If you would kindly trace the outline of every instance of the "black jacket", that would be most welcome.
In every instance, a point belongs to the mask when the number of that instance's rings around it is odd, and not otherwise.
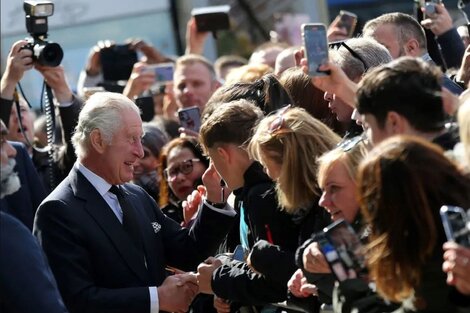
[[[290,215],[279,208],[274,189],[274,184],[262,170],[261,165],[254,163],[247,171],[245,175],[247,185],[241,190],[236,191],[238,205],[242,201],[246,213],[245,218],[250,230],[251,240],[257,241],[251,252],[251,262],[258,273],[254,272],[247,264],[237,261],[233,261],[220,267],[213,273],[212,288],[217,296],[239,302],[245,305],[262,305],[273,302],[280,302],[285,300],[287,295],[287,282],[296,269],[294,257],[295,250],[299,244],[314,233],[330,223],[329,215],[322,209],[317,206],[318,199],[314,200],[315,205],[308,210],[300,211],[307,213],[299,215]]]

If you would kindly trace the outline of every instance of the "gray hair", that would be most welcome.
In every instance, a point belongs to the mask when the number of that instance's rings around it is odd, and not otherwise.
[[[72,138],[72,142],[77,156],[79,160],[85,157],[90,146],[90,135],[93,130],[98,129],[103,137],[104,141],[109,144],[112,142],[113,136],[121,126],[121,115],[123,111],[132,110],[140,115],[139,108],[128,98],[121,94],[108,92],[101,92],[92,95],[83,107],[80,113],[78,123]]]
[[[165,144],[169,141],[169,138],[165,131],[160,128],[156,123],[148,122],[143,123],[143,128],[144,134],[142,138],[142,144],[149,149],[154,156],[158,158],[161,150]]]
[[[376,29],[381,26],[388,24],[392,25],[396,27],[396,38],[402,47],[408,40],[413,39],[417,40],[419,47],[422,51],[427,51],[427,45],[425,31],[417,20],[411,15],[399,12],[393,12],[391,13],[387,13],[368,21],[363,28],[363,32],[364,36],[368,37],[375,33]]]
[[[346,41],[345,43],[349,47],[363,60],[365,64],[343,46],[331,54],[332,60],[341,67],[348,77],[353,80],[363,75],[367,70],[387,63],[393,60],[388,50],[382,45],[373,39],[369,38],[353,38]]]

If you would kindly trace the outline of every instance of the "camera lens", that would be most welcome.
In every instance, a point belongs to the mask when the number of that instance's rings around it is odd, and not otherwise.
[[[35,51],[35,55],[37,59],[39,64],[52,67],[58,66],[61,62],[63,58],[63,51],[59,44],[55,43],[47,43],[40,46],[36,44]]]

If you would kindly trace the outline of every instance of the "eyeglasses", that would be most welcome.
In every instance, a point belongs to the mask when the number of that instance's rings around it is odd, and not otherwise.
[[[200,162],[200,160],[196,158],[192,158],[194,159],[189,159],[182,162],[177,165],[170,168],[165,169],[163,172],[164,178],[168,181],[172,180],[177,177],[179,173],[186,175],[190,174],[193,170],[193,163],[196,162]]]
[[[341,149],[343,152],[347,152],[351,150],[355,147],[361,142],[362,142],[366,139],[366,135],[364,132],[362,135],[356,136],[352,138],[347,138],[343,140],[339,143],[337,144],[337,148]]]
[[[340,47],[344,47],[352,56],[361,62],[364,68],[364,72],[368,72],[366,71],[370,68],[369,67],[362,57],[350,47],[347,45],[345,41],[337,41],[329,44],[330,48],[337,49],[335,50],[339,50]]]
[[[291,107],[291,105],[289,104],[279,110],[277,114],[275,119],[271,122],[268,128],[268,133],[273,136],[280,130],[284,127],[284,115]]]

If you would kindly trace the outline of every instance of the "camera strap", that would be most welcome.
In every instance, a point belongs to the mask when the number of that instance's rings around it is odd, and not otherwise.
[[[17,113],[17,117],[20,130],[24,137],[28,147],[30,147],[40,153],[47,153],[48,155],[47,170],[51,189],[54,189],[56,185],[55,179],[54,158],[54,146],[56,126],[52,91],[50,87],[44,81],[41,93],[41,100],[40,104],[41,108],[41,112],[44,112],[46,117],[46,128],[47,146],[43,148],[36,147],[28,137],[24,129],[21,116],[21,108],[19,102],[19,97],[17,92],[15,89],[14,97],[14,101]],[[30,108],[32,107],[25,95],[19,82],[18,86],[22,96]]]

